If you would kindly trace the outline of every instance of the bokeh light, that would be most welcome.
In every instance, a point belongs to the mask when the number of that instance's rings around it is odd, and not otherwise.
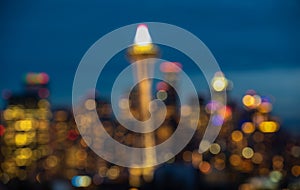
[[[279,128],[279,124],[277,122],[271,121],[263,121],[265,122],[261,122],[259,125],[259,130],[262,132],[267,133],[271,133],[276,132]]]
[[[242,154],[244,158],[248,159],[253,157],[254,153],[253,149],[249,147],[245,147],[244,149],[243,147]]]
[[[233,131],[231,134],[231,137],[232,141],[237,142],[241,141],[243,139],[243,135],[241,131],[235,130],[237,131]]]
[[[254,132],[256,128],[255,127],[252,122],[244,122],[242,125],[242,131],[246,134],[250,134]]]

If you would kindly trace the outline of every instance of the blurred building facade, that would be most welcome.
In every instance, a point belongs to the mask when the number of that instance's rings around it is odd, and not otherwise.
[[[179,115],[184,113],[187,127],[193,122],[198,122],[198,127],[192,140],[177,156],[156,168],[153,179],[142,179],[142,169],[129,169],[112,164],[97,156],[89,147],[90,142],[102,145],[103,141],[95,142],[83,140],[81,135],[90,136],[97,136],[102,139],[93,121],[99,118],[108,134],[119,142],[132,147],[141,147],[141,135],[130,131],[116,121],[112,113],[110,103],[100,98],[92,99],[87,96],[78,107],[84,114],[75,119],[69,108],[62,108],[52,109],[48,97],[51,93],[48,87],[49,77],[46,73],[28,73],[24,85],[24,93],[17,95],[11,95],[7,100],[7,106],[1,113],[0,133],[1,137],[1,183],[8,186],[16,180],[21,181],[30,181],[34,183],[40,183],[51,182],[58,179],[66,181],[75,188],[97,189],[102,188],[127,189],[131,187],[145,189],[162,189],[173,185],[165,186],[165,180],[171,179],[171,183],[177,187],[198,189],[201,187],[205,189],[221,189],[225,187],[233,189],[277,189],[282,188],[299,189],[300,163],[300,143],[298,139],[292,138],[280,128],[280,118],[272,115],[272,103],[270,98],[261,96],[252,90],[248,91],[240,102],[230,102],[225,106],[219,105],[217,101],[208,101],[199,96],[200,108],[200,117],[196,117],[192,110],[194,100],[190,100],[192,104],[179,106],[176,92],[170,85],[164,82],[158,82],[155,94],[159,99],[165,101],[167,108],[167,116],[163,124],[155,132],[155,141],[157,145],[168,139],[176,129],[179,119]],[[216,111],[222,115],[223,126],[218,137],[205,153],[200,154],[197,149],[204,133],[212,111]],[[176,87],[180,70],[178,64],[173,69],[169,62],[162,66],[166,81]],[[133,90],[129,100],[121,99],[119,103],[121,117],[126,118],[128,113],[121,106],[129,102],[133,115],[138,113],[137,92]],[[211,85],[216,92],[229,90],[229,82],[222,73],[217,73]],[[87,113],[93,109],[97,110],[97,118]],[[80,121],[79,125],[83,131],[80,136],[75,120]],[[176,180],[174,175],[181,176],[181,181]],[[185,176],[182,172],[187,172]]]

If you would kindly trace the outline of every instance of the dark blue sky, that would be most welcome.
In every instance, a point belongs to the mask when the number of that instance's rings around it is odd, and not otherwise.
[[[21,82],[23,74],[30,71],[36,72],[43,71],[49,73],[51,80],[51,99],[54,104],[60,104],[69,105],[71,101],[71,87],[76,68],[85,52],[93,43],[106,33],[125,25],[134,23],[151,21],[171,23],[186,29],[198,36],[211,50],[225,74],[234,82],[233,96],[240,100],[247,89],[255,89],[261,94],[274,96],[275,113],[283,117],[284,121],[290,125],[296,127],[300,121],[300,112],[295,111],[300,107],[300,50],[300,1],[296,0],[256,0],[248,1],[230,0],[224,1],[220,0],[200,1],[196,0],[186,1],[169,0],[165,1],[158,0],[146,1],[108,1],[92,0],[88,1],[76,0],[57,0],[45,1],[33,0],[29,1],[7,0],[1,0],[0,5],[0,92],[4,89],[11,89],[15,92],[20,92],[22,88]],[[189,70],[191,76],[197,77],[198,73]],[[0,102],[1,108],[4,102]]]

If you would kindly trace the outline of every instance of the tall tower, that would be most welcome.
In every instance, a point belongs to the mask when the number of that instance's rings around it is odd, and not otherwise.
[[[148,109],[149,108],[149,104],[152,98],[152,92],[151,94],[152,85],[152,81],[153,80],[149,79],[152,75],[154,69],[154,65],[155,61],[153,58],[157,58],[159,55],[159,50],[157,46],[153,43],[150,35],[147,26],[141,23],[137,28],[134,43],[129,49],[128,47],[127,55],[131,63],[136,63],[134,72],[138,81],[141,81],[138,85],[139,109],[140,113],[139,116],[139,120],[145,121],[150,117],[150,113]],[[155,137],[153,132],[143,134],[143,142],[145,149],[143,157],[143,163],[149,166],[153,165],[156,161],[156,152],[146,148],[155,146]],[[142,173],[145,181],[149,181],[152,180],[153,174],[153,167],[144,168]],[[140,186],[139,175],[131,175],[129,180],[130,186]]]

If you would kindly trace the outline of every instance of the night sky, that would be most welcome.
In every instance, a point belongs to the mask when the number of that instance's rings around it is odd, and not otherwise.
[[[249,89],[254,89],[260,94],[272,97],[274,104],[274,115],[280,116],[283,120],[283,124],[291,129],[299,128],[300,116],[299,108],[300,104],[300,47],[300,1],[296,0],[262,0],[243,1],[233,0],[223,1],[219,0],[201,1],[196,0],[188,1],[161,0],[143,1],[107,1],[93,0],[89,1],[77,0],[57,0],[45,1],[33,0],[29,1],[3,0],[0,3],[0,90],[9,89],[16,93],[22,92],[22,78],[26,72],[47,72],[50,76],[51,100],[54,105],[71,105],[71,96],[72,84],[76,69],[83,55],[94,42],[107,33],[124,25],[145,22],[163,22],[173,24],[188,30],[193,33],[203,41],[213,53],[225,75],[233,81],[234,87],[230,95],[240,102],[244,93]],[[194,72],[183,64],[191,77],[197,77],[198,73]],[[118,68],[126,67],[126,59],[122,62],[119,58]],[[0,104],[2,109],[5,104],[1,99]],[[105,91],[104,87],[103,94],[107,94],[109,90]],[[170,57],[175,59],[177,54]]]

